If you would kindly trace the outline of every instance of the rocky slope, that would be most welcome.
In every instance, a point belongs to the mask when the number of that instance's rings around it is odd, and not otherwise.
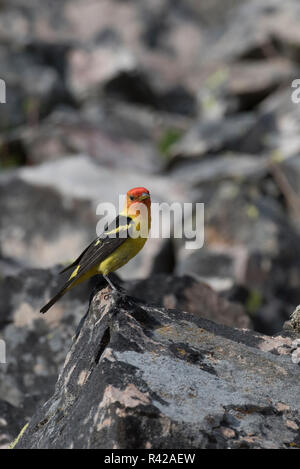
[[[128,294],[138,299],[123,305],[129,316],[120,311],[110,322],[117,327],[119,321],[125,321],[123,337],[131,354],[129,334],[135,314],[143,307],[150,319],[147,324],[135,323],[142,336],[135,338],[144,350],[140,358],[152,349],[158,363],[177,363],[179,376],[199,370],[199,383],[207,391],[205,396],[197,387],[189,402],[189,391],[178,398],[173,380],[170,394],[163,395],[166,383],[162,374],[152,383],[142,364],[130,364],[128,356],[122,358],[125,382],[112,382],[104,354],[97,365],[91,362],[92,376],[99,385],[100,421],[112,404],[111,438],[101,435],[101,443],[131,446],[118,426],[116,408],[128,426],[127,412],[141,411],[123,396],[123,390],[146,394],[150,414],[140,416],[141,424],[148,419],[161,427],[165,445],[177,445],[180,432],[186,435],[189,445],[298,447],[296,404],[292,376],[298,376],[298,358],[299,308],[282,334],[283,325],[300,302],[300,104],[292,101],[292,81],[300,77],[300,0],[126,0],[54,0],[42,3],[37,0],[0,0],[0,79],[6,82],[6,104],[0,103],[0,337],[7,345],[7,363],[0,363],[0,447],[7,447],[40,406],[50,399],[69,348],[81,345],[88,358],[98,351],[72,339],[81,317],[85,314],[93,285],[84,285],[67,295],[43,318],[37,311],[58,288],[58,263],[69,263],[95,236],[95,228],[100,217],[96,210],[100,202],[118,203],[117,196],[140,184],[150,189],[153,202],[205,203],[205,241],[202,249],[186,250],[184,240],[173,237],[149,240],[145,249],[119,273]],[[213,345],[199,344],[193,335],[178,336],[188,353],[176,355],[176,334],[163,340],[153,319],[174,329],[184,315],[192,331],[202,328]],[[62,397],[66,425],[82,411],[81,403],[88,391],[84,384],[82,398],[74,387],[75,404],[69,407]],[[191,405],[199,422],[194,441],[192,424],[179,416],[181,403],[189,420]],[[20,444],[38,445],[31,425]],[[68,444],[93,446],[92,439],[83,441],[71,432]],[[119,366],[118,350],[122,348],[112,326],[115,363]],[[207,406],[208,420],[200,410],[206,408],[206,395],[211,395],[217,405]],[[107,385],[116,387],[112,398],[103,397]],[[114,305],[107,305],[108,313],[99,324],[104,327]],[[95,343],[101,344],[102,332],[95,328]],[[47,445],[47,434],[39,429],[42,444]],[[154,447],[160,444],[155,438],[145,434]],[[95,396],[91,395],[90,412],[94,413]],[[86,422],[94,436],[97,432],[90,420]],[[226,405],[221,405],[219,388],[224,393]],[[104,384],[97,381],[98,371],[103,372]],[[250,383],[245,399],[246,373]],[[89,320],[98,313],[96,303]],[[60,381],[56,393],[65,392]],[[145,333],[153,342],[142,341]],[[134,366],[142,372],[135,378]],[[287,384],[280,380],[285,372]],[[209,416],[217,416],[215,425]]]

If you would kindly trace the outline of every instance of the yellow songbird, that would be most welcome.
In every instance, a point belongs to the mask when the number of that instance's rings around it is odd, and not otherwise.
[[[108,274],[115,271],[124,265],[137,254],[143,247],[146,241],[151,224],[151,201],[149,191],[143,187],[138,187],[132,189],[127,192],[126,200],[124,209],[110,225],[106,228],[104,232],[89,245],[71,265],[64,269],[61,273],[73,268],[73,272],[64,286],[39,312],[44,313],[69,290],[78,284],[97,274],[102,274],[113,290],[117,290],[109,278]]]

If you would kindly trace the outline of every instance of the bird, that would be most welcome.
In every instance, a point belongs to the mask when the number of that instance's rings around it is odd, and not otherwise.
[[[146,243],[151,225],[151,200],[150,193],[145,187],[136,187],[131,189],[127,192],[123,211],[104,229],[103,233],[99,236],[90,244],[86,248],[73,263],[69,265],[60,272],[60,274],[72,269],[72,273],[67,281],[61,289],[46,305],[41,308],[40,312],[44,314],[66,293],[73,287],[95,275],[102,274],[114,292],[120,292],[118,288],[114,285],[108,275],[121,267],[138,254]]]

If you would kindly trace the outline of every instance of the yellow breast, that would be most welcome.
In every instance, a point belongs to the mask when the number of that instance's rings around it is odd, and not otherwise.
[[[138,254],[138,253],[143,247],[147,240],[147,238],[129,238],[120,246],[98,266],[98,273],[106,275],[118,269],[127,263],[131,259]]]

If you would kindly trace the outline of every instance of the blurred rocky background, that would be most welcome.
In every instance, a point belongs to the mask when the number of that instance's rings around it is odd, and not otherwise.
[[[0,104],[0,337],[7,343],[7,364],[0,364],[0,446],[6,447],[33,413],[37,405],[50,395],[79,320],[86,311],[91,285],[84,285],[68,295],[42,319],[37,311],[58,288],[58,265],[70,261],[95,235],[98,202],[117,202],[117,194],[126,192],[130,187],[143,185],[150,189],[154,202],[205,202],[205,244],[201,250],[186,250],[183,239],[148,240],[147,248],[119,273],[130,293],[152,303],[182,310],[234,327],[247,327],[267,335],[277,334],[300,301],[300,105],[292,102],[292,81],[300,76],[300,5],[298,0],[45,0],[0,0],[0,78],[6,82],[6,104]]]

